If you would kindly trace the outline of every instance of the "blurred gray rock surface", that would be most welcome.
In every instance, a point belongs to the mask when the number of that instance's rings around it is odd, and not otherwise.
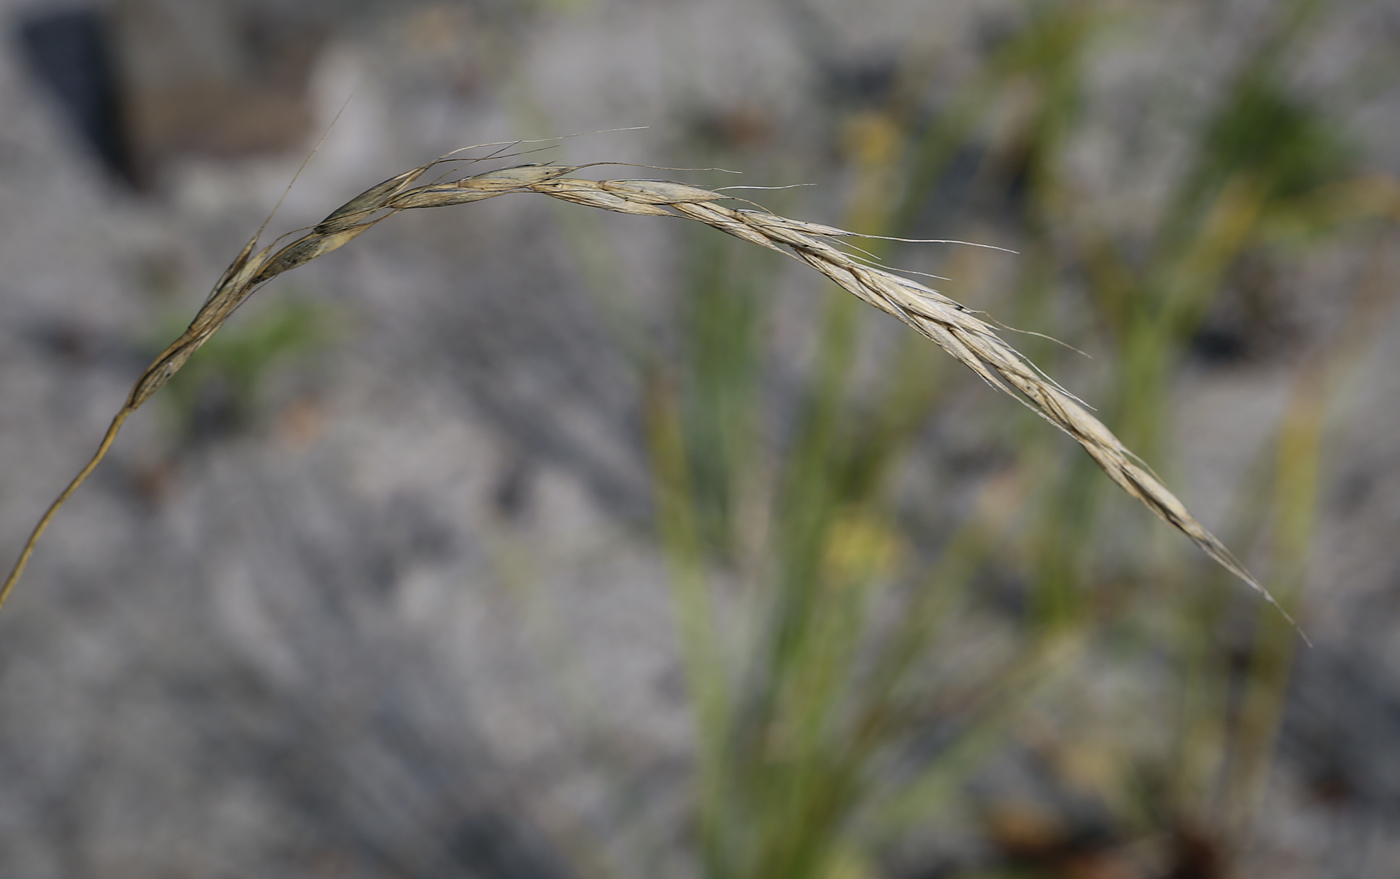
[[[0,876],[468,876],[681,875],[690,733],[662,559],[649,538],[650,494],[627,333],[665,331],[672,237],[642,219],[593,216],[583,245],[557,206],[523,198],[398,218],[259,294],[229,329],[290,300],[320,307],[333,341],[272,375],[253,423],[193,444],[172,433],[157,400],[131,422],[109,460],[55,523],[0,623]],[[194,3],[118,0],[106,6],[125,83],[132,159],[159,196],[145,201],[115,188],[7,42],[0,62],[0,536],[7,561],[38,514],[87,456],[135,377],[259,223],[337,110],[346,109],[268,227],[280,231],[313,221],[369,184],[465,143],[647,124],[652,129],[569,141],[554,156],[674,163],[678,142],[705,132],[753,147],[756,164],[818,134],[817,101],[855,101],[880,82],[905,36],[958,71],[975,63],[974,21],[994,20],[1004,4],[947,4],[933,28],[924,2],[889,2],[878,16],[826,2],[799,26],[781,2],[391,3]],[[1365,801],[1393,810],[1394,748],[1337,734],[1352,698],[1384,718],[1395,711],[1395,529],[1395,344],[1378,345],[1370,377],[1345,389],[1359,421],[1330,498],[1338,517],[1318,557],[1318,639],[1342,642],[1352,659],[1302,674],[1291,744],[1367,750],[1368,780],[1353,763],[1300,767],[1363,788]],[[1285,380],[1266,375],[1184,389],[1188,496],[1223,506],[1215,473],[1242,469],[1258,435],[1240,414],[1276,411]],[[1378,670],[1388,695],[1355,685],[1357,664]],[[38,6],[4,0],[0,12],[12,23]],[[1319,821],[1301,794],[1278,808]],[[1361,621],[1377,629],[1366,645],[1346,642]],[[1325,841],[1298,855],[1310,864],[1329,855]],[[1394,337],[1393,311],[1377,339]]]

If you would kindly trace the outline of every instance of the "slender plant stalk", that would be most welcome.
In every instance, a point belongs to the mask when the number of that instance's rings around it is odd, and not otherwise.
[[[832,244],[834,240],[862,236],[838,228],[786,218],[731,196],[678,182],[630,179],[597,181],[569,175],[590,165],[527,164],[414,186],[429,171],[448,162],[469,161],[448,155],[388,179],[353,198],[300,237],[277,249],[277,242],[258,250],[256,234],[225,272],[190,325],[140,376],[93,458],[42,516],[0,592],[0,607],[8,597],[49,521],[104,457],[125,419],[163,386],[257,288],[279,275],[343,246],[379,222],[405,210],[466,204],[510,193],[536,193],[569,202],[625,214],[690,219],[808,264],[865,302],[909,324],[993,386],[1015,397],[1078,442],[1113,481],[1198,545],[1209,556],[1252,587],[1293,624],[1293,620],[1223,544],[1186,509],[1080,401],[1042,373],[996,334],[993,327],[961,304],[921,284],[892,273]]]

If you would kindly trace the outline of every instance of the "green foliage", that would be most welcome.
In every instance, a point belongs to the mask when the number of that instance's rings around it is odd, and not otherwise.
[[[310,353],[326,341],[328,320],[323,308],[280,298],[238,321],[211,338],[180,372],[171,378],[164,399],[178,435],[189,438],[210,430],[236,430],[246,427],[256,415],[265,388],[278,369],[295,356]],[[160,338],[169,338],[179,333],[165,330]]]
[[[1274,619],[1261,620],[1241,646],[1225,635],[1239,605],[1179,556],[1166,554],[1141,525],[1121,523],[1123,503],[1089,460],[1058,438],[1010,426],[1028,415],[1007,411],[1000,434],[1029,438],[1010,453],[1021,513],[930,535],[899,501],[898,473],[919,455],[919,437],[955,384],[907,346],[886,358],[875,389],[851,387],[868,313],[843,294],[828,300],[793,423],[775,424],[764,405],[764,268],[705,243],[691,256],[681,358],[650,398],[655,474],[677,581],[678,606],[700,729],[698,829],[705,875],[722,879],[863,875],[879,852],[877,843],[933,819],[1015,723],[1017,705],[1036,705],[1075,664],[1088,677],[1106,653],[1139,672],[1151,699],[1177,708],[1160,714],[1169,745],[1119,739],[1092,758],[1099,767],[1084,793],[1109,808],[1115,840],[1155,839],[1161,859],[1189,856],[1172,847],[1202,826],[1223,853],[1246,832],[1270,762],[1294,640]],[[1077,265],[1096,334],[1088,340],[1112,366],[1094,397],[1109,401],[1109,424],[1157,466],[1171,467],[1170,392],[1176,370],[1237,266],[1264,253],[1270,225],[1312,215],[1315,194],[1352,176],[1353,154],[1331,121],[1288,86],[1280,60],[1308,38],[1307,16],[1285,14],[1202,115],[1196,155],[1147,235],[1063,219],[1078,196],[1064,156],[1084,103],[1086,54],[1120,16],[1094,4],[1038,3],[932,128],[896,100],[862,123],[892,140],[881,149],[851,156],[858,172],[849,227],[905,236],[959,147],[1011,93],[1032,100],[1021,121],[988,143],[980,188],[1019,193],[1027,245],[1020,262],[1010,311],[1023,326],[1053,327],[1055,280]],[[1238,545],[1250,546],[1272,530],[1282,546],[1307,547],[1320,454],[1321,411],[1305,407],[1279,430],[1279,466],[1241,489],[1240,506],[1270,513],[1238,519]],[[743,585],[728,595],[756,625],[742,633],[723,629],[715,602],[720,574]],[[1142,704],[1095,707],[1067,724],[1062,750],[1076,758],[1075,730],[1116,721]],[[981,668],[949,667],[967,646],[960,629],[996,641],[1010,626],[1014,646],[984,649]],[[1290,594],[1300,585],[1305,549],[1269,558],[1271,580]],[[1023,596],[1009,620],[978,594],[995,582]],[[936,754],[913,757],[930,727],[956,730]],[[1031,338],[1027,346],[1053,375],[1065,352]],[[1241,648],[1252,658],[1244,672],[1233,659]]]

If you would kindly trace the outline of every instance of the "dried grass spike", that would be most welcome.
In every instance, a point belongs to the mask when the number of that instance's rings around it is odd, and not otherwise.
[[[391,178],[363,192],[334,211],[314,228],[315,232],[322,235],[335,233],[353,225],[365,216],[384,207],[388,201],[415,181],[433,165],[427,164]]]
[[[340,230],[329,234],[310,234],[286,246],[267,262],[266,266],[253,277],[250,286],[255,286],[302,265],[320,256],[339,248],[371,227],[379,221],[371,221]]]
[[[468,190],[452,184],[427,186],[408,190],[396,196],[386,204],[387,209],[400,210],[449,206],[479,201],[505,194],[511,190],[496,191]]]
[[[633,180],[629,181],[603,181],[601,185],[606,191],[614,192],[631,201],[659,205],[702,202],[711,202],[726,198],[718,193],[692,186],[666,181],[652,181]]]
[[[540,165],[536,164],[495,170],[465,178],[457,183],[460,187],[482,191],[499,192],[520,191],[564,176],[577,170],[579,166]]]
[[[454,158],[445,157],[382,182],[345,203],[307,234],[270,255],[270,247],[253,255],[257,236],[247,244],[223,275],[190,327],[143,373],[103,439],[95,456],[42,516],[0,593],[2,606],[52,516],[102,459],[125,418],[161,387],[260,284],[346,244],[367,229],[402,210],[460,204],[511,192],[532,192],[570,202],[622,213],[686,218],[787,255],[819,271],[857,297],[910,325],[997,389],[1006,392],[1077,441],[1115,483],[1197,544],[1207,555],[1263,595],[1292,624],[1293,620],[1214,535],[1193,517],[1182,502],[1144,468],[1083,403],[1046,376],[998,336],[993,326],[954,300],[916,282],[876,267],[828,243],[829,239],[852,237],[857,233],[778,216],[760,208],[734,209],[717,203],[726,196],[687,184],[645,180],[591,180],[565,176],[585,166],[520,165],[412,189],[408,188],[430,168]]]

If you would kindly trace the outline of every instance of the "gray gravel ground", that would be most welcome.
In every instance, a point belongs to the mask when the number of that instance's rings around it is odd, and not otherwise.
[[[690,730],[663,563],[650,535],[651,499],[627,332],[667,333],[677,230],[521,197],[398,219],[267,289],[234,321],[255,321],[273,299],[304,303],[329,330],[312,351],[270,372],[253,415],[230,427],[214,401],[186,434],[159,400],[133,418],[105,465],[55,522],[0,622],[0,876],[33,879],[211,876],[291,877],[693,875],[682,845]],[[826,137],[815,80],[890,54],[937,55],[950,82],[975,65],[978,34],[1015,13],[1016,4],[884,0],[871,4],[811,3],[813,29],[779,0],[325,3],[261,3],[252,18],[294,31],[307,68],[304,91],[290,72],[273,107],[248,98],[250,115],[281,114],[265,136],[285,149],[258,153],[182,143],[177,122],[152,122],[140,155],[150,189],[139,196],[110,177],[26,66],[15,38],[0,44],[0,556],[8,560],[48,500],[87,457],[139,371],[262,219],[323,127],[354,96],[273,220],[278,231],[311,221],[373,182],[465,143],[638,125],[651,128],[569,140],[561,156],[677,164],[700,107],[742,133],[755,125],[753,164],[767,173],[785,152]],[[1338,393],[1306,617],[1316,648],[1302,657],[1257,864],[1274,877],[1393,876],[1400,851],[1400,435],[1400,310],[1380,310],[1367,351]],[[1186,371],[1179,388],[1182,494],[1210,520],[1287,397],[1291,365],[1238,372]],[[184,7],[210,46],[182,57],[137,24],[163,4],[133,0],[112,5],[148,69],[193,65],[216,82],[229,27],[220,2]],[[1356,121],[1373,167],[1400,175],[1400,94]],[[1319,268],[1301,308],[1326,316],[1329,290],[1356,272],[1344,253]],[[1113,90],[1151,67],[1151,57],[1104,62],[1105,113],[1131,103]],[[10,32],[49,4],[3,0],[0,20]],[[803,203],[804,218],[829,222],[839,182]],[[1110,112],[1084,145],[1088,169],[1113,131]],[[780,309],[817,289],[783,274]],[[1370,16],[1400,36],[1394,13],[1375,3]],[[1218,59],[1182,75],[1188,90]]]

